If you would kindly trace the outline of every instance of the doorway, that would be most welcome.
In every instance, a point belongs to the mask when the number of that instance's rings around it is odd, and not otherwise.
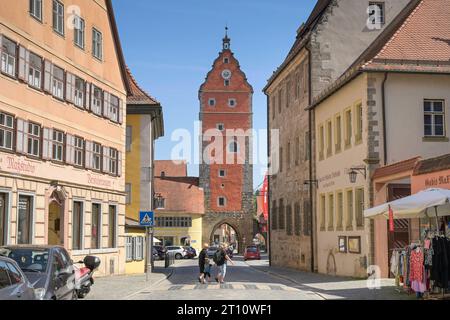
[[[62,231],[61,233],[62,228],[61,224],[62,208],[57,202],[53,201],[49,206],[48,230],[48,245],[63,245],[62,236]]]
[[[233,253],[238,253],[240,244],[239,237],[238,233],[235,228],[230,225],[226,223],[221,223],[223,224],[218,224],[211,234],[211,245],[217,246],[223,243],[228,244],[231,249],[232,247]]]

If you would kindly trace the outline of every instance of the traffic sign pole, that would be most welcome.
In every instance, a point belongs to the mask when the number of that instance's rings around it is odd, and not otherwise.
[[[153,235],[154,217],[154,213],[150,211],[146,212],[147,211],[140,211],[140,225],[146,227],[146,255],[145,259],[146,273],[146,281],[149,281],[149,276],[153,271]]]

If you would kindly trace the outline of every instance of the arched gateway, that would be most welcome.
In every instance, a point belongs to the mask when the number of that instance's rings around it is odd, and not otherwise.
[[[242,253],[246,245],[251,245],[253,236],[253,179],[252,152],[250,147],[252,143],[252,104],[253,88],[248,82],[230,48],[230,39],[226,34],[223,43],[223,48],[199,90],[200,110],[200,120],[202,120],[200,166],[200,186],[204,189],[205,201],[205,214],[203,218],[203,242],[209,243],[214,242],[214,232],[222,225],[228,225],[234,229],[238,240],[239,252]]]

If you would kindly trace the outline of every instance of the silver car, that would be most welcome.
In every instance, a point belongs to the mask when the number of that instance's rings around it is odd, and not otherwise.
[[[34,289],[28,279],[21,270],[15,261],[6,257],[0,256],[0,300],[35,300],[36,298]]]

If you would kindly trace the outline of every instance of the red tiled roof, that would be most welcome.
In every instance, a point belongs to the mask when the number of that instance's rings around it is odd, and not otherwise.
[[[387,70],[394,69],[402,69],[406,71],[431,71],[435,68],[450,71],[450,0],[422,0],[420,3],[397,31],[376,55],[362,69],[380,69],[384,65]]]
[[[416,164],[420,161],[420,157],[416,157],[414,158],[398,162],[387,166],[381,167],[376,169],[372,177],[373,180],[392,175],[398,174],[404,172],[411,171],[415,168]]]
[[[420,175],[438,171],[441,171],[450,169],[450,153],[445,155],[434,158],[424,160],[417,163],[416,167],[415,167],[413,175]]]
[[[127,104],[137,104],[152,105],[159,106],[160,104],[157,100],[152,97],[139,86],[136,80],[133,76],[129,68],[127,66],[127,73],[128,81],[130,85],[131,93],[127,98]]]

